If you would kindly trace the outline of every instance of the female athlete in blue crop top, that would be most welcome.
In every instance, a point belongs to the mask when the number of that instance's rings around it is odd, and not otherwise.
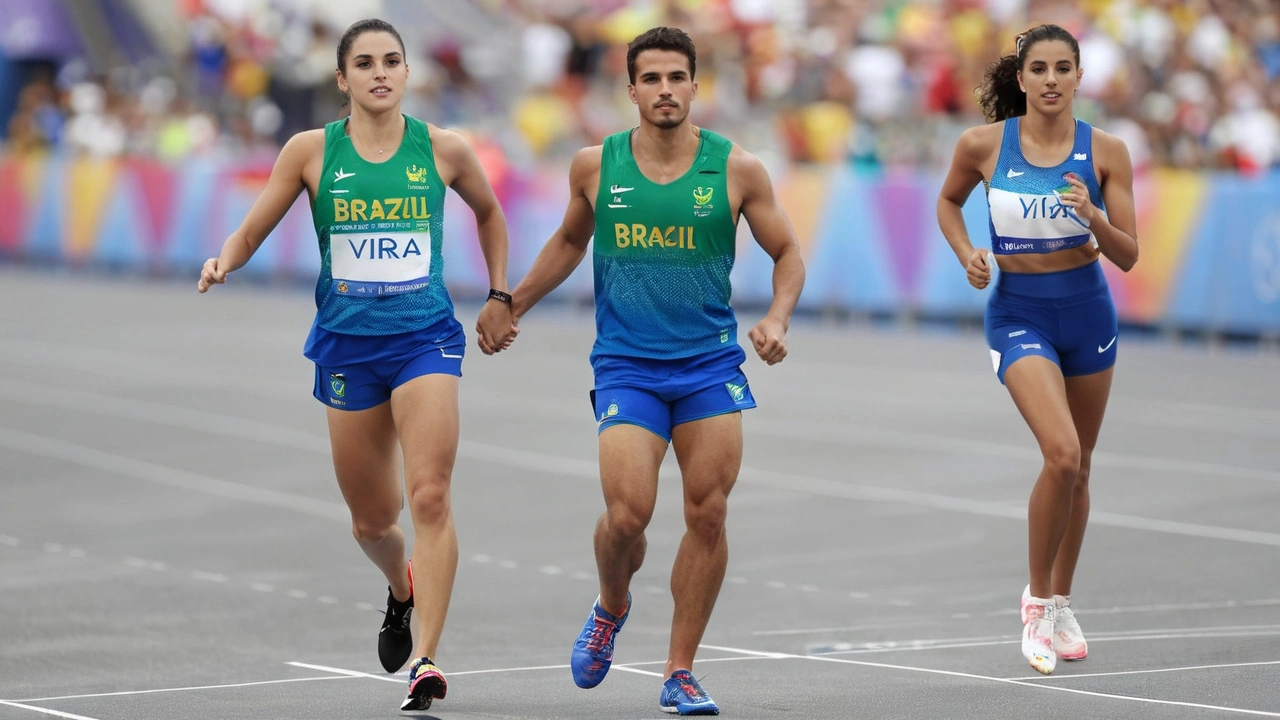
[[[1138,257],[1131,163],[1124,142],[1073,118],[1072,103],[1082,74],[1078,42],[1065,29],[1043,24],[1017,37],[1016,52],[1002,58],[987,70],[981,103],[991,124],[971,128],[961,135],[938,201],[939,225],[975,288],[984,289],[992,279],[988,250],[971,244],[960,208],[980,181],[986,183],[992,248],[1001,272],[986,311],[986,332],[994,367],[1037,440],[1045,460],[1029,502],[1029,583],[1022,596],[1022,653],[1039,673],[1051,673],[1058,659],[1084,659],[1088,649],[1070,605],[1071,585],[1088,518],[1090,466],[1110,390],[1116,353],[1117,315],[1098,259],[1100,254],[1127,272]]]

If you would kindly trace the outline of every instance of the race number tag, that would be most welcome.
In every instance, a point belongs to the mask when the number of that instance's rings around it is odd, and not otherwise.
[[[332,288],[339,294],[362,296],[375,296],[397,294],[421,289],[429,283],[431,260],[431,245],[429,229],[414,232],[374,230],[362,233],[333,233],[330,238],[331,267],[333,282]]]

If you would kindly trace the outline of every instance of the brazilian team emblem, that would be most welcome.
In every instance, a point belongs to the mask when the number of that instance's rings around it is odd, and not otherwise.
[[[346,380],[344,375],[340,373],[336,374],[330,374],[330,385],[333,396],[340,398],[345,396]]]
[[[349,288],[346,282],[340,281],[337,285],[336,289],[340,293],[348,293]]]
[[[413,183],[422,183],[426,181],[427,170],[425,167],[420,168],[415,164],[410,167],[406,167],[405,170],[408,182]]]
[[[714,192],[714,188],[704,188],[700,186],[693,190],[693,195],[695,203],[694,208],[694,215],[698,217],[705,217],[710,215],[712,209],[711,200]]]
[[[735,403],[741,403],[745,401],[745,385],[739,385],[731,382],[729,383],[725,383],[726,388]]]

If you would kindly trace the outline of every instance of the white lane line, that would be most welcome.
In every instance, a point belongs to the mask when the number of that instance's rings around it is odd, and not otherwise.
[[[642,670],[625,664],[611,666],[615,670],[623,671],[661,679],[665,680],[667,677],[660,673],[646,670]]]
[[[330,447],[325,439],[278,425],[170,405],[125,399],[102,394],[29,384],[24,387],[0,387],[0,396],[50,407],[60,407],[271,444],[327,455]],[[29,433],[0,428],[0,446],[180,488],[290,510],[349,523],[349,513],[344,505],[212,478]],[[935,494],[876,487],[743,467],[738,482],[828,498],[895,503],[1025,522],[1026,507]],[[558,476],[598,480],[598,462],[521,450],[462,439],[458,454],[471,460],[542,471]],[[1094,509],[1090,517],[1091,524],[1253,544],[1280,547],[1280,534],[1134,516]],[[923,447],[972,455],[1039,458],[1032,448],[950,437],[864,428],[843,438],[873,438],[877,443],[919,451]],[[1214,464],[1100,453],[1094,455],[1094,466],[1110,464],[1119,467],[1254,479],[1280,484],[1280,472]]]
[[[1109,677],[1129,675],[1150,674],[1229,668],[1267,666],[1280,664],[1280,661],[1261,661],[1257,662],[1251,662],[1216,664],[1140,670],[1058,675],[1043,675],[1006,678],[1012,680],[1025,681]]]
[[[398,673],[390,675],[381,675],[334,667],[292,661],[284,664],[292,666],[334,673],[346,677],[360,677],[399,683],[407,683],[407,673]],[[570,664],[561,665],[529,666],[507,668],[498,668],[462,671],[450,671],[446,676],[451,677],[469,675],[490,674],[520,672],[570,669]],[[615,664],[615,668],[623,667]]]
[[[787,653],[766,652],[708,644],[700,644],[699,647],[724,652],[734,653],[759,658],[768,658],[775,659],[792,657],[792,655]]]
[[[1135,640],[1202,639],[1244,637],[1262,637],[1280,635],[1280,625],[1258,625],[1254,626],[1228,626],[1204,628],[1156,629],[1105,633],[1089,633],[1089,642],[1115,642]],[[833,649],[820,653],[824,656],[833,655],[860,654],[983,647],[1016,644],[1021,641],[1008,635],[947,639],[922,639],[899,641],[868,642],[856,645],[850,644],[835,644]]]
[[[112,697],[206,690],[216,689],[235,688],[302,682],[348,679],[348,676],[325,675],[321,676],[235,683],[200,686],[191,686],[97,693],[58,696],[27,699],[23,702],[37,702]]]
[[[1124,701],[1205,709],[1268,717],[1280,717],[1280,713],[1206,704],[1097,692],[1046,684],[1025,682],[1017,680],[961,672],[883,663],[878,663],[823,656],[792,655],[792,657],[813,661],[840,663],[888,669],[965,678],[1060,692]]]
[[[560,670],[569,669],[571,666],[567,664],[561,665],[530,666],[511,668],[501,668],[451,672],[447,673],[449,677],[465,675],[492,674],[499,673],[553,670]]]
[[[70,720],[97,720],[97,719],[86,716],[63,712],[24,704],[16,702],[0,700],[0,705],[8,706],[40,713],[51,716],[63,718]]]
[[[403,676],[387,675],[381,675],[346,669],[300,662],[291,661],[284,664],[296,667],[332,673],[343,676],[352,677],[368,678],[383,681],[397,683],[402,683],[407,682]]]

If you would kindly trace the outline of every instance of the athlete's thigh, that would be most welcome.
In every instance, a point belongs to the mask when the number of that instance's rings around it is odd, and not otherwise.
[[[401,384],[393,390],[390,404],[405,463],[405,481],[410,484],[434,477],[447,479],[450,475],[455,461],[459,435],[458,376],[444,373],[434,373],[415,377]]]
[[[659,471],[668,446],[668,442],[644,426],[628,423],[618,423],[605,428],[598,433],[600,474],[606,508],[626,507],[646,525],[652,514],[656,501]]]
[[[1065,378],[1065,389],[1070,410],[1081,446],[1083,451],[1090,451],[1096,446],[1108,401],[1114,373],[1114,365],[1103,371],[1088,375],[1083,375]]]
[[[1006,367],[1004,381],[1014,402],[1042,449],[1074,447],[1078,442],[1061,369],[1051,359],[1038,355],[1026,355]]]
[[[1024,357],[1036,356],[1041,357],[1060,367],[1061,363],[1056,346],[1056,339],[1051,328],[1057,325],[1051,310],[1042,303],[1014,298],[998,292],[989,300],[984,316],[984,327],[994,369],[1001,383],[1006,382],[1006,374],[1009,367]]]
[[[743,449],[742,415],[737,411],[715,415],[680,424],[673,430],[673,446],[684,480],[684,494],[686,501],[697,502],[715,493],[729,494],[740,471]]]
[[[396,432],[389,403],[384,403],[371,408],[353,411],[343,410],[332,407],[326,409],[334,469],[340,489],[349,507],[358,518],[375,523],[386,521],[388,515],[393,523],[400,510],[402,501],[399,458],[396,449]]]
[[[1062,309],[1060,315],[1060,325],[1062,329],[1061,366],[1066,377],[1093,375],[1112,367],[1116,362],[1118,351],[1118,317],[1116,309],[1108,291],[1104,287],[1090,299],[1074,303]]]

